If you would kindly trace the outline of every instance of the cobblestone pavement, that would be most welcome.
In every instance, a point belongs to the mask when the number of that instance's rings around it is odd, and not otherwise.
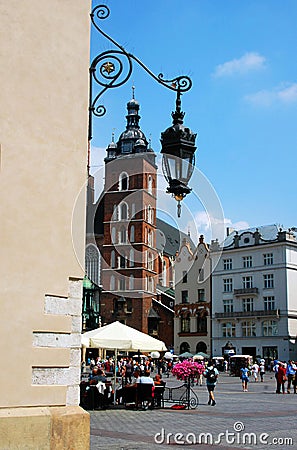
[[[255,449],[297,449],[296,407],[297,401],[297,394],[284,395],[275,393],[275,382],[273,374],[267,373],[263,383],[249,382],[249,392],[242,392],[240,379],[222,373],[216,388],[215,395],[217,404],[213,407],[207,405],[208,395],[205,385],[193,387],[199,398],[199,407],[194,410],[173,410],[169,408],[141,411],[122,409],[110,409],[99,411],[90,411],[91,427],[91,450],[103,449],[130,450],[167,449],[178,446],[201,450],[213,448],[228,449],[248,448]],[[167,381],[167,385],[178,384],[176,380],[170,377]]]

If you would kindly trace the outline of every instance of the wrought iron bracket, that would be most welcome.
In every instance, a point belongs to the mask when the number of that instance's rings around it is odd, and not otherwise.
[[[164,79],[164,75],[160,72],[157,76],[147,67],[142,62],[139,58],[128,52],[119,44],[99,27],[97,21],[105,19],[110,15],[110,9],[105,5],[97,5],[90,14],[92,23],[96,30],[114,45],[116,49],[107,50],[96,56],[91,63],[89,71],[90,80],[89,89],[89,123],[88,138],[90,142],[92,138],[92,120],[93,116],[102,117],[106,112],[105,106],[99,103],[100,97],[109,89],[121,86],[127,82],[132,74],[134,61],[141,67],[156,81],[160,84],[169,89],[177,92],[177,99],[180,99],[181,94],[189,90],[192,86],[192,80],[187,76],[178,76],[171,79]],[[102,90],[93,97],[93,84],[95,83],[100,86]]]

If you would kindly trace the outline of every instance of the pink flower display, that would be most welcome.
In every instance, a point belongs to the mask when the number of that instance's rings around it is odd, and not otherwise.
[[[172,374],[178,378],[176,379],[182,380],[186,380],[190,378],[198,377],[200,374],[204,372],[205,368],[204,364],[200,362],[195,362],[191,360],[185,360],[181,362],[176,364],[175,364],[172,370]]]

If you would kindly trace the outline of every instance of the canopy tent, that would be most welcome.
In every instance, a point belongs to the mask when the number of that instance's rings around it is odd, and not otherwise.
[[[207,358],[211,357],[207,354],[203,352],[199,352],[194,356],[198,357],[196,356],[202,356],[203,358]]]
[[[193,354],[189,352],[185,352],[181,354],[178,356],[181,358],[189,358],[193,357]]]
[[[94,330],[84,333],[81,340],[82,346],[109,349],[115,350],[115,361],[116,363],[118,350],[135,351],[133,352],[144,351],[148,352],[155,351],[166,351],[167,349],[165,343],[133,328],[116,321],[110,324]],[[115,404],[116,388],[116,372],[115,370],[114,383],[114,402]]]
[[[116,321],[110,324],[88,332],[84,333],[81,341],[83,346],[88,347],[123,350],[138,352],[140,350],[144,352],[159,351],[166,351],[167,349],[163,341],[154,338],[133,328]]]

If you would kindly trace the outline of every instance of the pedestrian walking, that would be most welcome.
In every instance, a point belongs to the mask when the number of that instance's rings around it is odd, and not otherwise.
[[[284,395],[285,393],[285,383],[287,380],[286,372],[286,368],[284,363],[279,361],[278,365],[278,369],[276,374],[276,378],[277,384],[276,393],[279,394],[282,392]]]
[[[261,382],[265,381],[264,380],[265,370],[265,364],[266,363],[262,362],[260,364],[259,370]]]
[[[287,388],[287,393],[290,394],[291,382],[294,387],[295,376],[297,368],[293,361],[291,360],[289,360],[287,366],[286,371],[287,381],[288,379]],[[295,392],[295,389],[294,390]]]
[[[206,379],[206,384],[209,396],[208,403],[208,405],[215,406],[216,404],[214,393],[215,388],[219,374],[218,370],[217,369],[214,365],[213,360],[207,367],[205,371],[204,370],[203,375]]]
[[[249,369],[247,364],[245,364],[240,370],[240,376],[242,383],[242,388],[244,392],[246,392],[248,391],[249,373]]]
[[[251,368],[252,374],[255,382],[258,382],[258,379],[259,365],[256,363],[255,362]]]

